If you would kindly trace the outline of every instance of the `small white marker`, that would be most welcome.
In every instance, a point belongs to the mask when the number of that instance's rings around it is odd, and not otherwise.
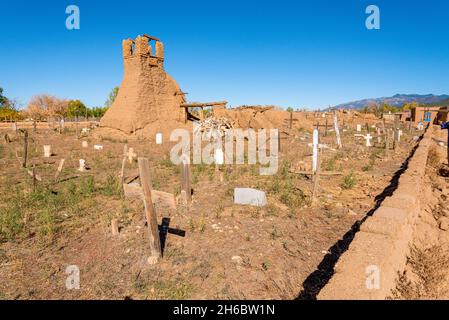
[[[44,157],[48,158],[51,157],[51,146],[49,145],[44,145]]]
[[[163,138],[162,133],[157,133],[156,136],[156,144],[161,145],[163,140]]]

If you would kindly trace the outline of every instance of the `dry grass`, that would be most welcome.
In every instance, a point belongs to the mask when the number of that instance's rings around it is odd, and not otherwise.
[[[427,164],[433,168],[438,168],[438,167],[440,163],[440,157],[437,150],[436,146],[432,145],[429,149],[428,156]]]
[[[419,300],[436,299],[444,297],[448,293],[448,289],[444,285],[448,281],[449,259],[449,251],[440,245],[435,245],[425,249],[421,249],[415,246],[411,247],[411,251],[407,262],[411,269],[412,275],[410,276],[405,273],[399,275],[396,289],[393,292],[393,299]]]

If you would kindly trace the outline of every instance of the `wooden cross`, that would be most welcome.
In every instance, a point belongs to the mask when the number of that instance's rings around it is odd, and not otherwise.
[[[355,137],[363,137],[366,141],[366,146],[368,147],[372,147],[371,141],[373,138],[373,136],[369,133],[366,134],[368,135],[356,134]]]
[[[319,187],[319,175],[325,176],[324,175],[330,176],[337,175],[342,175],[342,172],[322,172],[321,169],[319,155],[319,134],[318,129],[314,129],[313,136],[313,140],[312,147],[313,145],[312,171],[291,171],[291,173],[299,174],[304,175],[310,175],[313,177],[313,181],[314,185],[313,184],[312,199],[312,205],[315,201],[318,193]]]

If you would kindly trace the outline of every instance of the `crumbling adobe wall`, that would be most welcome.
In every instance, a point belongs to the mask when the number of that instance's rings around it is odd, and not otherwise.
[[[334,269],[335,273],[329,282],[321,291],[318,296],[319,299],[355,299],[359,300],[374,299],[385,299],[391,296],[391,290],[395,288],[397,275],[404,270],[409,249],[418,216],[422,209],[421,196],[428,186],[424,183],[424,179],[429,148],[431,142],[432,128],[428,128],[408,164],[408,168],[400,177],[398,186],[391,197],[386,198],[378,209],[361,225],[360,230],[355,236],[348,250],[341,256]],[[369,286],[370,281],[369,276],[374,273],[370,266],[375,266],[380,273],[380,279],[379,288]]]
[[[170,123],[177,122],[182,123],[184,119],[183,109],[179,106],[185,102],[185,97],[178,85],[164,70],[164,50],[162,42],[156,40],[156,53],[153,57],[152,48],[149,44],[149,38],[139,36],[134,40],[128,39],[123,41],[124,77],[115,100],[100,122],[100,127],[107,128],[117,129],[126,134],[130,134],[134,132],[142,129],[157,122],[159,126],[170,121]]]

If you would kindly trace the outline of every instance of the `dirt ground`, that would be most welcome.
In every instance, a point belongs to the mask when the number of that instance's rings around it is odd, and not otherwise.
[[[34,186],[31,178],[18,161],[23,155],[23,138],[21,133],[16,134],[7,126],[1,127],[0,164],[0,299],[295,299],[302,296],[304,282],[320,268],[329,251],[346,233],[372,210],[415,144],[413,137],[421,133],[406,130],[396,150],[387,150],[373,138],[374,147],[367,148],[363,139],[355,138],[355,122],[346,121],[342,131],[343,150],[324,150],[321,156],[321,171],[340,171],[341,175],[320,177],[319,198],[315,205],[310,204],[313,185],[310,177],[293,173],[303,163],[311,163],[311,131],[297,123],[282,142],[278,174],[274,176],[259,176],[257,165],[227,165],[221,168],[225,180],[221,183],[213,165],[192,165],[193,203],[187,208],[178,205],[177,210],[157,209],[158,223],[165,217],[162,229],[163,259],[156,265],[147,265],[149,250],[142,201],[125,199],[118,177],[120,171],[124,142],[111,139],[95,139],[92,133],[79,139],[72,127],[61,134],[47,129],[29,130],[30,137],[28,169],[33,168],[43,179]],[[150,161],[153,189],[180,194],[180,168],[172,164],[168,157],[170,146],[164,134],[164,144],[160,146],[151,141],[127,141],[139,157],[147,157]],[[233,204],[234,187],[253,187],[267,192],[268,206],[261,208]],[[80,290],[67,290],[66,285],[66,267],[76,264],[80,271]],[[330,130],[320,142],[336,149],[334,132]],[[114,218],[119,219],[120,235],[111,235],[110,221]],[[85,159],[90,170],[81,173],[77,171],[78,159]],[[66,163],[57,183],[54,178],[59,162],[63,157]],[[48,159],[43,157],[43,144],[51,145],[54,155]],[[131,175],[137,171],[137,164],[127,164],[126,174]],[[103,144],[103,151],[94,150],[94,144]],[[82,148],[81,140],[88,140],[89,148]],[[7,132],[12,142],[2,139]]]

